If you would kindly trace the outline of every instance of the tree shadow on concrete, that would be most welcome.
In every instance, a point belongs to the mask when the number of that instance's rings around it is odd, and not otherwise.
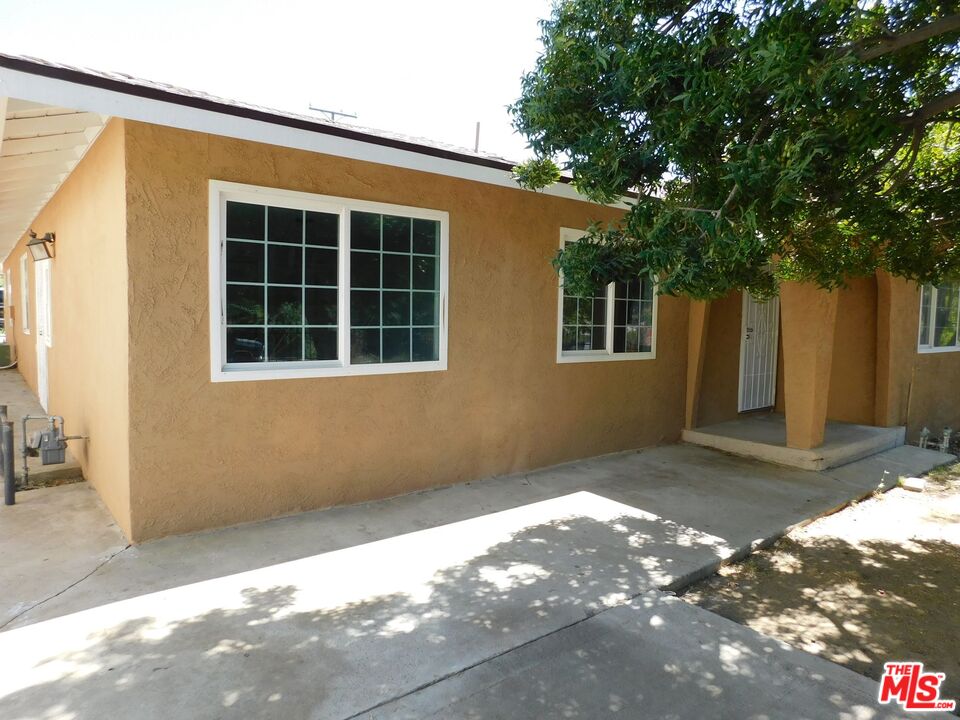
[[[958,592],[960,573],[960,547],[949,542],[917,539],[907,543],[866,540],[855,545],[835,537],[806,539],[801,543],[786,537],[769,550],[753,556],[743,563],[688,590],[686,600],[797,647],[819,655],[874,679],[881,677],[884,662],[895,660],[921,661],[932,670],[946,673],[941,698],[960,699],[960,596]]]
[[[111,718],[347,718],[377,707],[386,713],[390,702],[446,678],[457,678],[518,647],[536,648],[535,638],[561,636],[560,628],[587,628],[584,620],[651,589],[651,578],[672,559],[652,557],[643,549],[649,545],[670,546],[663,534],[677,531],[646,517],[627,515],[604,520],[571,516],[527,526],[461,562],[438,568],[422,583],[398,591],[378,586],[376,572],[420,573],[417,557],[390,554],[376,566],[363,554],[349,571],[332,573],[323,556],[222,579],[236,584],[225,590],[214,580],[92,610],[39,623],[0,634],[0,656],[16,659],[0,681],[0,716],[7,720],[67,718],[77,720]],[[687,704],[721,704],[732,695],[763,706],[770,688],[761,681],[768,651],[750,652],[741,639],[730,639],[741,659],[726,659],[714,647],[703,661],[696,656],[705,646],[695,636],[685,658],[659,664],[658,677],[638,677],[630,667],[610,691],[603,690],[621,633],[608,630],[598,646],[563,654],[566,674],[524,687],[522,701],[535,717],[595,718],[620,714],[636,717],[650,697],[662,697],[669,716],[668,691]],[[827,686],[835,712],[822,716],[839,718],[852,701],[848,687]],[[472,717],[499,717],[493,707],[475,711]],[[810,688],[827,680],[810,675]],[[774,712],[779,704],[758,712]]]

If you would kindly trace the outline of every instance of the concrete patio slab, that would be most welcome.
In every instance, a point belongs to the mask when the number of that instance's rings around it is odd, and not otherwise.
[[[786,425],[784,415],[775,413],[756,413],[744,415],[734,420],[682,431],[682,440],[686,442],[772,463],[806,470],[819,471],[840,466],[902,445],[905,437],[905,427],[879,427],[837,422],[826,423],[823,445],[807,450],[786,447]]]
[[[378,502],[338,508],[157,541],[123,551],[96,572],[96,577],[45,603],[48,587],[65,587],[83,576],[75,572],[42,572],[37,584],[24,584],[0,563],[0,586],[19,587],[16,602],[0,607],[7,616],[37,603],[43,603],[9,625],[13,627],[117,600],[268,566],[477,517],[584,490],[646,512],[665,521],[654,525],[662,542],[646,541],[650,583],[669,589],[680,587],[714,571],[720,562],[732,559],[782,535],[788,528],[876,490],[882,483],[887,489],[895,485],[898,475],[919,474],[946,460],[940,453],[903,447],[842,469],[818,474],[764,464],[690,445],[671,445],[643,451],[590,459],[537,471],[406,495]],[[23,543],[46,542],[46,520],[33,514],[15,526]],[[46,495],[22,493],[23,503],[0,510],[0,529],[5,518],[16,519],[30,496],[39,510]],[[111,522],[103,509],[86,516],[92,524]],[[108,555],[121,542],[114,535],[101,550]],[[49,503],[50,522],[57,523],[61,508]],[[90,567],[99,564],[100,550],[89,554]],[[85,554],[82,545],[77,553],[68,547],[61,551],[68,556]],[[24,563],[38,558],[25,549]],[[90,534],[77,527],[74,537]],[[679,540],[689,535],[701,541]],[[51,488],[43,493],[65,492]]]
[[[710,718],[736,720],[786,718],[793,720],[834,719],[860,720],[904,717],[893,708],[877,705],[877,683],[815,656],[794,649],[726,619],[654,591],[544,638],[360,715],[361,720],[422,720],[426,718],[463,718],[491,720],[531,720],[551,718],[674,720],[678,718]]]
[[[0,606],[0,628],[31,608],[91,574],[128,545],[123,535],[101,502],[96,492],[84,482],[57,487],[37,489],[18,493],[16,506],[0,507],[0,583],[2,602]]]
[[[0,670],[0,718],[213,717],[346,718],[387,703],[608,612],[652,590],[680,586],[795,525],[875,490],[879,476],[895,483],[893,472],[939,454],[924,451],[921,459],[898,456],[885,476],[880,455],[859,475],[852,465],[843,477],[771,466],[682,444],[589,460],[534,472],[190,536],[167,539],[123,550],[85,576],[58,569],[60,591],[28,599],[32,609],[17,616],[0,635],[0,658],[17,658]],[[4,508],[0,521],[24,507]],[[43,534],[42,520],[28,534]],[[10,581],[0,565],[0,586]]]

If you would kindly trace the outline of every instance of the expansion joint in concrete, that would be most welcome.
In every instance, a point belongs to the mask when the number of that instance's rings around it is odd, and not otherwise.
[[[113,552],[99,563],[87,573],[75,581],[58,591],[34,603],[23,609],[11,617],[5,622],[0,625],[0,632],[8,626],[30,612],[64,594],[80,584],[95,574],[120,554],[132,547],[128,544],[122,548]]]
[[[418,693],[440,683],[459,676],[478,667],[557,634],[565,631],[606,612],[630,603],[638,597],[652,593],[661,596],[671,596],[675,593],[648,588],[632,595],[617,603],[594,610],[588,610],[583,617],[572,622],[530,639],[524,642],[488,656],[470,664],[449,672],[397,695],[344,718],[343,720],[356,720],[374,711]]]

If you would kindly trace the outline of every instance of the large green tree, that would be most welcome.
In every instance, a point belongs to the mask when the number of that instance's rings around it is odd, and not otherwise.
[[[958,3],[923,0],[852,1],[752,0],[557,0],[552,17],[542,23],[543,52],[534,69],[522,79],[522,96],[511,109],[516,128],[526,136],[536,157],[515,170],[520,184],[538,189],[569,173],[576,187],[594,200],[608,202],[628,196],[629,210],[617,226],[594,227],[588,238],[559,254],[556,263],[572,291],[587,294],[599,284],[648,273],[658,277],[661,292],[707,299],[744,287],[761,296],[775,293],[781,279],[802,279],[833,289],[849,278],[882,270],[924,283],[960,276],[960,13]]]

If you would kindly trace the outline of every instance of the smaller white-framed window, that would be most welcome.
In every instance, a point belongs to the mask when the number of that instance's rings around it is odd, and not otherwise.
[[[558,291],[557,346],[557,363],[567,363],[655,359],[658,300],[654,283],[649,278],[638,278],[627,283],[613,281],[593,298],[580,298],[565,294],[561,276]],[[586,235],[586,231],[561,227],[560,247],[577,242]]]
[[[936,286],[928,284],[923,286],[921,296],[918,347],[918,351],[922,353],[960,351],[960,282],[955,281],[940,284]]]
[[[29,270],[29,256],[25,251],[20,258],[20,317],[22,332],[29,335],[31,331],[30,318],[30,286],[28,270]]]

